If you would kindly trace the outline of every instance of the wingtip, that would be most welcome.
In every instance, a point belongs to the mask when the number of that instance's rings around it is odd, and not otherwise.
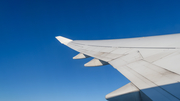
[[[69,42],[73,41],[73,40],[60,36],[56,36],[55,38],[63,44],[67,45]]]

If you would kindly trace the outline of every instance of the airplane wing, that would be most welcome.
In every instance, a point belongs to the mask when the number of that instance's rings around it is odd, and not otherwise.
[[[180,34],[172,34],[170,35],[166,35],[146,37],[132,38],[123,39],[109,40],[93,40],[89,41],[85,40],[72,40],[59,36],[56,37],[61,43],[81,53],[72,58],[74,59],[81,59],[91,57],[95,57],[90,61],[83,66],[101,66],[109,64],[111,65],[121,73],[128,79],[132,82],[106,95],[106,99],[110,101],[120,101],[118,100],[127,101],[180,101],[180,43]]]

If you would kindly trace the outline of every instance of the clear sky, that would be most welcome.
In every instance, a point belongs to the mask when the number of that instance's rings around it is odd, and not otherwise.
[[[176,33],[180,33],[180,0],[1,0],[0,3],[0,101],[105,101],[105,95],[121,87],[129,82],[127,79],[111,66],[95,67],[87,68],[87,67],[82,66],[93,58],[81,60],[73,60],[72,57],[79,53],[59,43],[54,37],[60,35],[75,40],[84,40],[115,39],[147,36],[169,34]]]

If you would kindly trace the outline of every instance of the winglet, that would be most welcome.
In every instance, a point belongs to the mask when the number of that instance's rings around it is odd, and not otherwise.
[[[55,38],[63,44],[67,45],[69,42],[73,41],[73,40],[60,36],[56,36]]]

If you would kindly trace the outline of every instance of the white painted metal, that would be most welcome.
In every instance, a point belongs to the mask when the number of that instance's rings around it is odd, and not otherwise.
[[[74,59],[84,59],[89,57],[91,56],[88,56],[82,53],[81,53],[77,54],[77,55],[72,58]]]
[[[110,101],[141,101],[139,90],[138,88],[131,83],[129,83],[124,86],[106,95],[105,98]]]
[[[90,61],[83,66],[87,67],[91,67],[100,66],[107,65],[108,63],[104,61],[98,59],[94,59]]]
[[[159,87],[155,84],[144,77],[131,69],[129,67],[125,66],[122,67],[117,65],[119,64],[115,62],[118,62],[116,61],[115,61],[110,64],[114,67],[124,75],[135,85],[146,95],[152,100],[155,101],[179,101],[179,99],[178,99],[161,88]]]
[[[176,89],[180,89],[180,83],[177,81],[180,81],[180,76],[169,71],[155,65],[149,63],[142,60],[141,61],[135,62],[131,64],[128,64],[127,66],[144,77],[155,84],[163,89],[167,92],[173,95],[177,98],[180,99],[180,90],[176,90]],[[176,86],[171,86],[170,84],[174,84]]]
[[[180,51],[176,51],[178,52],[174,52],[174,53],[169,55],[154,62],[153,64],[160,66],[175,73],[176,73],[180,74]]]
[[[170,34],[172,35],[167,35],[147,37],[133,38],[126,39],[108,40],[94,40],[90,41],[84,40],[77,40],[73,41],[69,39],[62,37],[56,37],[60,42],[77,51],[83,54],[97,58],[84,65],[91,66],[97,66],[102,65],[101,59],[105,62],[108,62],[115,68],[131,81],[139,90],[140,88],[141,101],[145,101],[150,99],[154,101],[180,101],[180,75],[179,77],[180,71],[180,34]],[[114,96],[115,92],[121,94],[121,91],[118,90],[108,96]],[[124,89],[123,87],[119,89]]]
[[[74,40],[72,40],[61,36],[57,36],[56,39],[60,41],[61,43],[66,45],[70,42]]]

